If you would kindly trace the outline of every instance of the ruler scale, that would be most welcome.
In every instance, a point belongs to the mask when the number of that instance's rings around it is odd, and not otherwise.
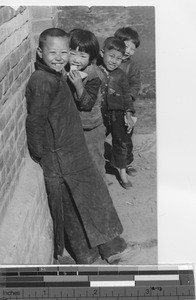
[[[0,267],[0,300],[16,299],[19,300],[41,300],[39,299],[59,300],[137,300],[195,300],[194,274],[192,265],[185,265],[175,266],[171,265],[145,266],[131,266],[119,265],[115,266],[101,265],[97,266],[73,265],[61,265],[59,266],[4,266]]]

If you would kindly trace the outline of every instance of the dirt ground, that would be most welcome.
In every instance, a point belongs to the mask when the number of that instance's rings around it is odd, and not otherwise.
[[[117,28],[124,26],[132,26],[138,30],[141,41],[141,46],[136,50],[135,59],[141,66],[141,80],[142,84],[139,98],[135,103],[136,114],[138,118],[135,126],[133,138],[134,150],[134,161],[133,165],[137,170],[136,176],[130,176],[129,180],[132,182],[132,188],[126,191],[119,183],[117,173],[108,169],[107,178],[107,185],[115,206],[124,228],[123,236],[128,245],[127,249],[120,259],[114,262],[120,264],[156,264],[158,260],[157,249],[157,194],[156,161],[156,99],[155,76],[155,13],[153,7],[94,7],[90,8],[84,7],[59,7],[59,27],[69,30],[79,27],[91,30],[96,34],[100,42],[108,36],[113,34]],[[60,259],[59,263],[74,264],[74,262],[65,252],[65,256]],[[102,264],[107,264],[100,259],[95,263]],[[110,135],[106,141],[110,146],[111,140]]]

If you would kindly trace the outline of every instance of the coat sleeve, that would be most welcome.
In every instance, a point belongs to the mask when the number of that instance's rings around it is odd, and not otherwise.
[[[43,149],[43,145],[45,138],[45,133],[46,125],[48,114],[54,91],[48,81],[44,78],[40,76],[36,77],[34,76],[29,82],[26,89],[27,112],[26,125],[27,142],[30,154],[33,159],[37,162],[39,162],[42,156]]]
[[[130,88],[130,91],[133,98],[134,101],[138,96],[140,90],[141,84],[141,79],[139,66],[133,61],[132,60],[132,64],[130,64],[127,71],[127,75]]]
[[[78,108],[82,111],[91,111],[96,101],[98,94],[99,89],[101,84],[101,79],[100,81],[99,77],[96,77],[92,79],[87,81],[84,87],[84,90],[80,98],[76,98]]]
[[[129,111],[133,114],[135,113],[135,109],[134,108],[132,94],[131,96],[128,80],[126,74],[124,73],[122,77],[122,88],[124,103],[124,109],[125,111]]]

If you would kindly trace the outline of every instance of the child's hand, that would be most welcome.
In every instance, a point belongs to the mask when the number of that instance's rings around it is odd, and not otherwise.
[[[80,98],[83,92],[84,88],[81,76],[78,70],[74,70],[70,71],[68,76],[70,80],[73,84],[75,87],[78,98]]]
[[[126,112],[125,116],[126,120],[127,132],[129,134],[134,126],[134,122],[131,116],[131,112]]]
[[[78,70],[73,70],[71,71],[70,71],[68,76],[69,76],[70,81],[74,84],[75,87],[83,86],[82,79],[80,74]]]

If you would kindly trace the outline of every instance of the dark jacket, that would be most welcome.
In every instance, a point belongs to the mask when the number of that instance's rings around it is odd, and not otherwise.
[[[81,123],[79,114],[75,104],[70,90],[64,77],[38,60],[35,65],[36,70],[31,76],[26,88],[27,110],[26,129],[28,146],[31,157],[40,163],[45,177],[54,177],[64,181],[69,188],[79,213],[87,236],[90,244],[93,247],[111,240],[122,232],[122,226],[119,219],[106,186],[101,176],[95,167],[88,152]],[[62,205],[62,196],[57,197],[56,210],[60,212]],[[56,222],[63,224],[62,216],[57,218]]]
[[[105,81],[102,86],[102,93],[105,101],[104,102],[104,110],[109,110],[107,111],[116,110],[127,111],[127,110],[133,113],[134,115],[135,111],[133,105],[133,100],[131,94],[129,90],[129,84],[125,72],[118,68],[113,71],[109,72],[108,73],[104,67],[100,67],[103,72],[105,75]]]
[[[134,100],[137,98],[140,90],[141,84],[140,74],[140,70],[138,64],[131,58],[121,62],[123,63],[120,65],[120,69],[122,69],[125,73],[127,76],[128,81],[130,89],[130,92],[133,99]]]

